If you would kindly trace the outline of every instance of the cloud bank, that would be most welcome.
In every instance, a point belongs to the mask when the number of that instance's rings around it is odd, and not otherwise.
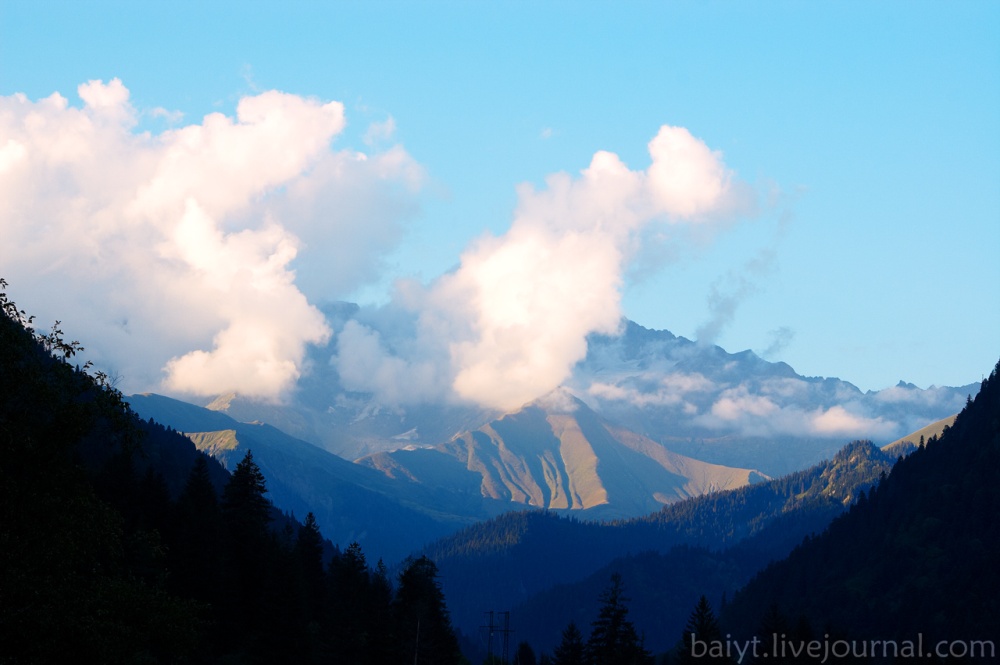
[[[620,323],[622,278],[646,231],[655,225],[704,224],[736,216],[748,210],[748,190],[725,165],[722,156],[683,128],[663,126],[648,145],[651,163],[646,170],[631,170],[615,154],[600,150],[576,178],[562,172],[549,177],[544,188],[521,187],[512,225],[502,236],[484,235],[464,251],[457,268],[428,285],[400,282],[392,304],[371,321],[351,323],[339,336],[334,362],[347,388],[372,393],[386,401],[402,403],[453,397],[499,409],[513,409],[559,386],[586,353],[588,333],[615,333]],[[386,319],[405,319],[404,334],[396,334],[397,327],[384,325]]]
[[[806,435],[830,437],[871,437],[877,439],[891,438],[899,429],[898,423],[880,416],[871,417],[852,411],[842,405],[834,405],[827,407],[804,408],[797,404],[780,403],[768,395],[751,393],[746,386],[740,386],[724,390],[711,407],[710,412],[699,417],[699,422],[709,428],[737,430],[744,434],[762,436],[781,434],[800,436]],[[867,410],[856,404],[847,403],[857,411]]]
[[[648,370],[630,370],[623,362],[602,371],[600,367],[579,368],[574,377],[575,386],[601,413],[616,414],[625,421],[642,422],[650,415],[656,424],[652,429],[661,433],[668,431],[675,436],[724,436],[734,434],[757,437],[868,438],[886,441],[905,433],[907,413],[885,408],[881,393],[863,394],[851,385],[835,379],[818,381],[792,377],[761,377],[739,371],[739,363],[731,361],[713,369],[710,362],[702,363],[714,376],[672,369],[669,362]],[[927,409],[941,411],[952,392],[942,391],[938,397],[926,400]]]
[[[147,113],[170,116],[177,124],[157,135],[136,129],[144,112],[132,107],[128,89],[117,79],[79,85],[80,108],[58,94],[34,102],[20,94],[0,99],[0,225],[6,241],[0,249],[3,272],[16,291],[46,295],[29,306],[43,318],[67,320],[96,363],[124,376],[127,390],[157,389],[179,394],[208,396],[231,391],[258,398],[282,399],[303,373],[307,346],[333,342],[333,363],[346,390],[371,393],[388,405],[451,399],[499,409],[513,409],[560,386],[587,351],[587,334],[615,334],[622,317],[620,301],[625,275],[649,237],[666,235],[678,225],[707,227],[750,211],[753,197],[716,152],[683,128],[663,126],[648,144],[649,167],[631,170],[612,152],[599,151],[579,174],[554,173],[540,189],[522,185],[510,229],[502,235],[483,235],[462,253],[457,268],[429,283],[398,281],[390,306],[366,312],[334,333],[315,304],[333,299],[380,275],[382,255],[400,239],[403,220],[414,214],[424,175],[421,167],[398,143],[369,154],[331,148],[346,123],[343,105],[269,90],[241,99],[233,117],[214,112],[197,123],[179,125],[180,115],[156,107]],[[388,144],[395,133],[394,119],[368,127],[368,145]]]
[[[240,100],[234,117],[214,112],[200,122],[153,134],[136,130],[141,113],[130,105],[128,89],[116,79],[83,83],[77,92],[84,105],[77,109],[58,93],[34,102],[20,94],[0,98],[0,267],[15,293],[32,293],[32,301],[23,303],[43,320],[61,318],[86,344],[90,358],[124,377],[128,389],[156,388],[205,396],[233,390],[265,399],[280,399],[301,375],[305,346],[328,341],[331,331],[312,301],[337,295],[378,273],[378,258],[398,237],[401,220],[413,211],[423,172],[399,145],[373,155],[332,149],[331,142],[345,128],[344,106],[269,90]]]

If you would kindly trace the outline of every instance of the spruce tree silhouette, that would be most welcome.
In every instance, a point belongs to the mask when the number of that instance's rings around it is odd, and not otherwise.
[[[418,665],[457,665],[462,659],[458,644],[437,578],[439,569],[426,555],[416,559],[409,559],[400,575],[395,607],[399,639],[405,656],[403,662],[414,662]]]
[[[723,641],[723,635],[718,621],[706,597],[702,594],[695,608],[692,612],[682,635],[682,645],[679,652],[679,662],[683,664],[693,664],[732,663],[731,659],[719,654],[720,648],[716,645],[721,645]]]
[[[553,654],[552,665],[584,665],[585,661],[584,644],[582,635],[575,623],[571,621],[568,625],[562,632],[561,642],[556,648]]]
[[[644,648],[632,622],[628,618],[627,599],[624,595],[624,587],[620,573],[616,573],[612,575],[610,586],[603,592],[600,598],[602,604],[597,618],[592,624],[592,630],[585,649],[586,662],[592,665],[638,665],[648,662],[651,656]]]

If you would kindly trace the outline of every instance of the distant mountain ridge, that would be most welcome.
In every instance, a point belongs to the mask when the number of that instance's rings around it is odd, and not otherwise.
[[[933,386],[925,390],[903,382],[885,390],[864,392],[842,379],[799,376],[787,363],[766,361],[749,350],[731,354],[717,346],[700,344],[661,330],[648,329],[626,320],[621,335],[592,335],[588,340],[588,356],[578,364],[566,385],[605,418],[645,435],[679,453],[724,465],[756,468],[773,477],[807,467],[835,454],[844,439],[869,439],[881,445],[959,411],[969,395],[978,392],[978,383],[954,388]]]
[[[904,382],[881,391],[865,393],[843,379],[799,376],[787,363],[766,361],[749,350],[731,354],[717,346],[697,343],[663,330],[651,330],[625,319],[619,335],[590,335],[587,353],[561,387],[610,423],[645,437],[681,455],[724,466],[754,469],[773,477],[807,467],[835,454],[843,441],[865,437],[881,445],[959,411],[979,385],[920,388]],[[350,460],[410,447],[428,447],[449,443],[456,434],[474,431],[506,414],[469,403],[429,401],[418,404],[392,404],[379,401],[374,395],[348,390],[330,360],[337,355],[336,336],[348,321],[364,315],[355,304],[339,303],[323,308],[334,335],[327,347],[309,347],[306,370],[287,404],[270,404],[227,393],[209,401],[208,407],[244,422],[262,421]],[[368,316],[363,322],[377,331],[379,323]]]
[[[635,517],[658,509],[664,504],[718,490],[731,489],[767,478],[757,471],[710,464],[675,453],[641,435],[610,424],[566,390],[559,390],[471,431],[460,433],[444,444],[422,449],[405,448],[362,458],[359,462],[393,477],[406,478],[414,482],[448,482],[441,469],[452,468],[459,486],[478,481],[483,497],[548,509],[581,510],[590,518]]]
[[[287,450],[273,449],[284,461],[270,473],[287,475],[287,481],[275,481],[273,491],[299,513],[317,499],[340,528],[332,537],[370,538],[374,530],[350,528],[323,493],[320,469],[327,468],[341,488],[354,482],[390,512],[415,511],[405,528],[421,523],[433,539],[473,521],[525,506],[579,513],[593,519],[617,519],[642,516],[672,501],[794,472],[832,457],[844,441],[862,437],[882,444],[956,412],[978,386],[920,389],[904,383],[883,391],[864,393],[841,379],[800,377],[788,364],[769,362],[746,350],[736,354],[623,320],[621,335],[591,335],[587,354],[561,388],[508,414],[460,403],[382,404],[372,395],[346,390],[330,358],[336,346],[309,349],[308,370],[286,403],[264,403],[229,393],[210,400],[191,427],[176,425],[180,406],[173,404],[157,418],[189,433],[235,430],[235,446],[245,448],[273,427],[295,440]],[[301,451],[303,459],[313,459],[317,451],[302,447],[307,443],[361,464],[301,463],[290,452]],[[335,331],[360,312],[354,305],[324,308]],[[385,544],[399,555],[403,542],[421,545],[416,532],[393,543],[385,530]],[[309,482],[290,476],[289,468],[306,468],[313,477]],[[240,433],[236,423],[256,424]]]
[[[131,395],[129,404],[141,417],[168,423],[230,469],[251,449],[268,482],[270,496],[279,507],[300,517],[312,511],[332,542],[345,546],[356,539],[373,554],[394,562],[429,542],[470,524],[522,506],[583,509],[592,517],[614,518],[643,516],[669,502],[715,490],[737,487],[765,477],[750,470],[725,468],[676,455],[644,437],[610,426],[579,401],[566,394],[550,396],[548,411],[541,406],[546,400],[501,419],[480,431],[461,435],[441,447],[405,449],[374,455],[352,463],[264,423],[242,423],[222,413],[156,394]],[[544,497],[559,499],[542,483],[568,488],[576,503],[543,504]],[[515,455],[503,438],[482,441],[486,430],[507,435]],[[567,446],[566,457],[585,461],[578,469],[567,463],[559,449]],[[558,409],[550,406],[557,398],[563,402]],[[561,428],[562,440],[554,434],[553,428]]]

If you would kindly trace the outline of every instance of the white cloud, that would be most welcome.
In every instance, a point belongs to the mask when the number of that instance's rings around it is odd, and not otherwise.
[[[0,149],[0,175],[4,174],[15,167],[18,162],[26,157],[27,153],[26,147],[21,143],[13,139],[8,139],[4,145]]]
[[[771,417],[779,411],[779,406],[767,397],[751,394],[741,387],[740,389],[728,390],[713,404],[711,411],[713,416],[722,420],[731,422],[744,420],[748,417],[756,419]]]
[[[264,398],[279,399],[300,375],[306,344],[325,342],[330,330],[298,283],[295,268],[302,257],[352,256],[348,266],[328,262],[325,280],[314,276],[308,296],[329,298],[371,276],[370,267],[397,236],[400,219],[413,211],[412,193],[421,183],[420,168],[399,146],[371,156],[331,149],[331,142],[345,126],[344,106],[272,91],[240,99],[234,118],[214,112],[200,122],[153,134],[133,131],[140,113],[130,105],[128,89],[117,78],[109,82],[89,81],[77,89],[84,107],[75,109],[59,93],[33,103],[21,94],[0,98],[0,210],[0,265],[20,303],[44,320],[58,318],[85,344],[90,358],[124,376],[126,391],[157,388],[206,395],[232,390]],[[364,225],[382,234],[369,237],[357,230]]]
[[[758,287],[757,281],[771,270],[775,254],[772,249],[764,249],[738,270],[731,270],[723,277],[712,284],[708,300],[710,316],[708,321],[698,327],[696,335],[700,344],[714,344],[720,334],[735,318],[736,310],[743,301],[757,291]]]
[[[128,102],[129,93],[119,78],[114,78],[107,85],[99,80],[92,80],[78,86],[78,95],[90,109],[109,109],[116,114],[126,112],[130,110]]]
[[[644,229],[658,222],[699,222],[739,211],[741,191],[718,155],[682,128],[664,127],[649,145],[652,163],[647,171],[631,171],[615,154],[600,150],[576,179],[565,173],[551,174],[542,190],[522,185],[512,225],[504,235],[482,237],[463,253],[459,267],[426,287],[408,286],[408,298],[393,305],[409,311],[422,331],[432,322],[438,335],[421,334],[421,339],[447,350],[452,394],[462,399],[501,409],[513,409],[559,386],[570,374],[573,365],[586,355],[588,333],[615,333],[621,320],[620,296],[624,272],[636,250]],[[411,366],[409,355],[380,344],[379,349]],[[341,340],[339,363],[350,363],[350,345]],[[372,390],[371,373],[354,385]],[[385,395],[399,391],[387,386],[375,392]]]
[[[435,400],[447,397],[447,376],[441,373],[447,371],[447,360],[442,361],[432,355],[421,355],[418,350],[410,350],[405,359],[389,350],[380,332],[351,319],[337,335],[338,354],[332,359],[344,384],[350,389],[375,394],[381,403],[392,405],[411,403],[423,400]],[[425,342],[414,346],[418,349],[435,347]]]
[[[625,377],[625,381],[611,382],[591,381],[586,393],[601,400],[627,403],[640,408],[655,407],[681,407],[687,414],[698,408],[689,402],[688,398],[696,394],[704,394],[717,388],[712,382],[699,373],[669,373],[665,375],[659,372],[649,372]],[[642,384],[643,388],[639,387],[633,383]],[[652,386],[648,385],[652,379]]]
[[[897,428],[896,423],[887,421],[881,417],[869,418],[848,412],[843,406],[836,405],[824,410],[818,410],[813,414],[810,422],[813,431],[820,434],[878,438],[887,437],[893,434]]]
[[[648,173],[651,189],[655,198],[665,211],[677,218],[689,218],[716,211],[731,192],[732,175],[723,165],[721,153],[712,151],[701,141],[692,136],[685,128],[664,126],[648,146],[653,162]]]
[[[895,436],[899,429],[898,423],[881,416],[871,417],[859,412],[864,409],[861,405],[851,403],[834,405],[829,407],[807,407],[803,404],[794,404],[787,401],[793,391],[788,390],[792,382],[768,382],[769,386],[784,385],[784,391],[764,390],[779,398],[779,402],[764,394],[755,393],[745,384],[722,391],[711,406],[710,412],[701,414],[696,418],[696,422],[709,429],[734,431],[749,436],[763,436],[786,435],[803,436],[886,439]]]

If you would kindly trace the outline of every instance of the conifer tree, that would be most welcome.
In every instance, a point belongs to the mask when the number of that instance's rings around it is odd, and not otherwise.
[[[730,659],[718,655],[718,645],[722,643],[723,637],[719,623],[706,597],[702,596],[689,618],[682,635],[682,645],[679,655],[679,662],[683,664],[696,663],[704,664],[719,663],[731,663]],[[711,649],[712,645],[716,646],[716,650]],[[693,649],[697,642],[697,650]]]
[[[214,601],[217,593],[218,575],[220,570],[221,518],[217,493],[210,479],[206,455],[199,455],[191,469],[174,511],[173,545],[168,551],[170,559],[177,572],[172,578],[175,588],[185,595],[203,600]]]
[[[520,642],[516,650],[513,665],[537,665],[537,660],[534,651],[528,642]]]
[[[325,595],[325,574],[323,566],[323,538],[313,513],[309,512],[304,523],[299,527],[295,547],[299,562],[304,590],[305,610],[307,621],[319,620]]]
[[[774,653],[772,649],[776,639],[781,640],[787,639],[789,628],[788,622],[776,603],[772,603],[762,619],[756,634],[763,643],[769,645],[767,648],[768,652],[766,659],[760,653],[755,661],[761,663],[766,662],[775,665],[791,665],[794,661],[788,655],[779,651]]]
[[[624,588],[621,575],[615,572],[611,579],[611,584],[601,595],[601,606],[598,617],[592,624],[591,634],[585,648],[586,662],[592,665],[640,665],[648,662],[651,656],[644,648],[632,622],[628,618],[627,599],[624,595]]]
[[[437,566],[425,555],[417,559],[409,559],[399,578],[399,585],[395,602],[395,611],[399,641],[405,657],[404,662],[414,662],[418,665],[450,665],[460,663],[462,658],[437,577],[438,573]]]
[[[271,502],[264,496],[267,492],[266,481],[260,469],[254,460],[252,451],[248,450],[245,456],[237,465],[223,493],[222,509],[228,531],[232,537],[247,545],[266,537],[271,519]]]
[[[395,665],[399,662],[397,657],[398,651],[394,648],[397,640],[392,619],[392,612],[393,590],[386,565],[380,558],[371,576],[368,599],[368,616],[371,637],[368,652],[368,664],[373,665]]]
[[[585,661],[584,644],[582,635],[575,622],[571,621],[568,625],[562,632],[561,642],[556,648],[553,654],[552,665],[584,665]]]
[[[218,510],[218,496],[210,478],[207,457],[203,454],[199,454],[192,467],[179,500],[179,504],[188,505],[199,510]]]
[[[330,590],[330,628],[333,645],[338,658],[344,662],[361,662],[366,660],[365,653],[370,643],[370,615],[368,604],[371,582],[364,554],[360,545],[355,541],[342,553],[336,554],[331,561],[329,568]]]
[[[268,570],[276,555],[277,543],[270,535],[271,505],[265,495],[267,491],[264,476],[254,460],[250,450],[237,466],[224,490],[222,499],[224,574],[219,616],[222,621],[223,641],[229,640],[232,647],[244,653],[261,653],[261,645],[268,637],[266,599],[273,590],[273,574],[269,575]]]

